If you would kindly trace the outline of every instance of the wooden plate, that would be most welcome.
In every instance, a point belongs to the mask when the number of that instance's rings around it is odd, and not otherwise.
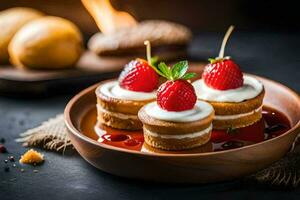
[[[100,143],[87,137],[80,132],[80,122],[86,111],[95,106],[96,102],[96,98],[94,92],[97,84],[86,89],[74,97],[68,104],[65,110],[65,121],[72,143],[81,156],[92,165],[106,172],[116,175],[124,177],[154,181],[176,183],[204,183],[229,180],[250,174],[266,167],[275,161],[279,160],[288,151],[297,135],[300,131],[300,99],[298,95],[290,89],[279,83],[260,77],[256,77],[264,83],[266,91],[265,105],[273,107],[285,114],[291,122],[292,128],[281,136],[259,143],[241,148],[217,152],[189,154],[150,154],[123,149],[118,148]]]
[[[0,94],[18,96],[38,96],[72,92],[81,90],[101,80],[116,77],[119,72],[128,61],[130,58],[123,57],[117,58],[106,58],[100,57],[91,52],[86,51],[82,56],[74,68],[63,70],[21,70],[9,65],[5,66],[0,66]]]
[[[5,66],[0,66],[0,95],[19,96],[27,96],[31,97],[36,96],[45,96],[57,94],[63,94],[77,92],[102,80],[118,77],[117,76],[123,68],[126,63],[133,59],[132,57],[100,57],[92,52],[86,51],[81,57],[74,68],[63,70],[21,70],[9,65]],[[190,66],[197,65],[204,65],[204,62],[191,62]]]

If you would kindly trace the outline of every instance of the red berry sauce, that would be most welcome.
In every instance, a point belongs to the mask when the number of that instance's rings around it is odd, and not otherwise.
[[[201,148],[187,151],[182,151],[182,153],[191,153],[215,151],[219,151],[237,148],[261,142],[278,136],[286,132],[291,128],[290,123],[286,116],[272,108],[267,107],[263,107],[263,118],[259,121],[252,125],[247,127],[233,130],[212,130],[210,145],[213,147],[208,149],[206,144],[205,151]],[[106,126],[97,124],[97,127],[102,130],[100,131],[105,133],[99,138],[95,131],[94,127],[97,122],[96,117],[96,111],[97,110],[93,109],[85,115],[82,121],[81,125],[81,129],[84,134],[89,137],[102,143],[113,146],[117,147],[131,150],[140,151],[144,143],[144,139],[142,131],[127,131],[114,129]]]
[[[137,151],[141,150],[142,146],[144,142],[144,138],[141,132],[142,131],[128,131],[118,130],[108,127],[104,125],[98,124],[98,128],[102,130],[100,131],[106,133],[104,134],[99,138],[98,139],[99,142],[113,146],[132,150],[137,150]],[[96,138],[98,137],[97,135]]]

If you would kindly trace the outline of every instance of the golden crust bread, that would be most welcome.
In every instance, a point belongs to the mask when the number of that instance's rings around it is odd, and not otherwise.
[[[260,120],[262,118],[262,114],[260,109],[258,112],[254,112],[253,114],[235,119],[227,120],[229,119],[223,120],[216,120],[216,118],[213,122],[213,125],[214,129],[219,129],[236,128],[240,128],[244,127],[249,126]]]
[[[181,51],[186,48],[187,45],[192,38],[192,34],[190,30],[184,26],[174,23],[161,20],[149,20],[138,23],[136,26],[122,29],[114,33],[110,34],[106,34],[98,33],[93,36],[88,43],[88,47],[93,51],[99,55],[104,56],[136,55],[140,53],[144,53],[144,41],[149,40],[153,48],[153,52],[161,57],[161,52],[174,52]]]
[[[0,12],[0,26],[2,30],[0,32],[0,62],[1,64],[5,64],[9,63],[8,45],[14,36],[21,28],[23,26],[29,22],[38,18],[42,17],[43,15],[44,14],[39,11],[31,8],[21,7],[13,7],[15,8],[11,8],[1,11]]]
[[[210,139],[211,132],[206,133],[198,137],[193,138],[173,139],[168,139],[160,137],[155,137],[147,134],[148,130],[144,127],[144,138],[146,143],[151,146],[155,148],[166,150],[182,150],[189,149],[193,148],[198,147],[207,143]]]
[[[214,107],[215,113],[217,115],[231,115],[244,113],[248,113],[258,108],[263,104],[263,100],[265,92],[264,89],[259,95],[251,99],[236,103],[237,102],[216,102],[204,100],[202,101],[205,101],[209,103]]]
[[[98,118],[97,116],[98,122],[99,122],[113,128],[129,130],[141,130],[143,125],[142,124],[140,120],[137,117],[137,115],[135,115],[136,118],[132,117],[128,117],[127,119],[123,117],[125,114],[120,114],[123,116],[119,117],[116,115],[119,113],[115,113],[108,111],[103,112],[102,110],[98,109],[97,108]]]
[[[126,114],[132,114],[137,115],[137,114],[141,107],[142,107],[148,103],[149,103],[155,100],[155,99],[141,101],[137,101],[120,99],[115,98],[107,96],[106,95],[102,93],[97,89],[96,91],[97,101],[98,104],[105,109],[109,111],[116,112],[118,112]],[[99,87],[104,84],[108,82],[110,82],[113,80],[106,80],[108,81],[104,81],[99,84]]]
[[[9,54],[11,63],[17,67],[23,69],[62,69],[74,67],[80,56],[83,51],[83,45],[81,33],[77,26],[69,20],[63,18],[51,16],[45,16],[31,21],[25,24],[13,37],[8,47]]]
[[[165,45],[163,46],[153,47],[152,46],[151,51],[153,55],[159,55],[160,60],[172,60],[176,59],[180,57],[187,57],[187,45]],[[119,57],[126,57],[129,59],[134,59],[137,57],[143,57],[145,53],[145,48],[146,47],[143,46],[139,47],[135,47],[124,49],[120,49],[104,51],[101,51],[97,54],[102,57],[112,57],[110,58]]]
[[[160,120],[154,118],[148,115],[145,111],[145,107],[142,107],[139,112],[138,115],[139,119],[141,120],[144,125],[144,127],[153,132],[159,133],[167,135],[178,134],[191,133],[203,130],[209,127],[214,117],[214,112],[213,112],[207,117],[201,120],[199,120],[191,122],[172,122]]]

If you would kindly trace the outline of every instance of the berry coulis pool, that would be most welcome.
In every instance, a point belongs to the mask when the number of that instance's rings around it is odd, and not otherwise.
[[[92,109],[86,113],[81,122],[81,129],[82,133],[92,139],[102,143],[121,148],[139,151],[143,151],[159,153],[196,153],[205,152],[220,151],[237,148],[261,142],[278,136],[290,129],[290,123],[286,116],[280,112],[272,108],[263,106],[263,117],[260,121],[250,126],[244,128],[229,130],[213,130],[212,133],[210,142],[200,147],[189,150],[181,151],[165,151],[152,148],[145,144],[144,145],[143,131],[127,131],[114,129],[97,123],[97,117],[96,108]],[[101,137],[97,136],[101,134]]]

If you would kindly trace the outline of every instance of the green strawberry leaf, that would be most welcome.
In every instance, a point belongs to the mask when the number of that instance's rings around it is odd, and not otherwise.
[[[172,76],[174,80],[179,79],[187,72],[188,68],[188,63],[185,59],[185,61],[181,61],[173,65],[171,72],[172,70]]]
[[[151,56],[151,61],[150,65],[154,66],[155,67],[159,66],[158,65],[158,60],[160,59],[156,56],[152,57]]]
[[[194,73],[189,73],[185,74],[180,78],[186,80],[187,80],[195,77],[197,74],[193,72]]]
[[[209,58],[208,61],[212,64],[218,61],[214,58]]]
[[[152,70],[153,68],[156,72],[157,73],[161,76],[165,77],[165,75],[159,70],[158,65],[159,58],[156,56],[155,57],[151,57],[151,61],[149,62],[152,62],[148,64],[152,67]]]
[[[174,80],[173,79],[172,74],[170,68],[163,62],[162,62],[158,64],[158,68],[160,72],[160,75],[168,79]]]
[[[209,58],[208,61],[212,64],[219,62],[223,62],[221,61],[228,59],[226,57],[224,58],[220,58],[216,57],[218,58]]]

